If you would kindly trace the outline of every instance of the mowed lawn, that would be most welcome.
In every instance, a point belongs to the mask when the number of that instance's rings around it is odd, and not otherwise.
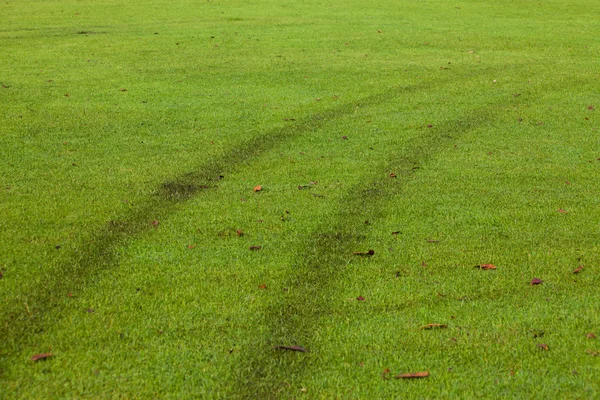
[[[595,398],[600,396],[600,254],[600,91],[600,3],[590,0],[385,0],[377,1],[101,0],[11,0],[0,3],[0,398],[470,398]]]

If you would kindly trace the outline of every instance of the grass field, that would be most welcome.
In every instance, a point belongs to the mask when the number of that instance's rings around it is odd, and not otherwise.
[[[0,398],[540,398],[597,398],[600,394],[600,304],[598,300],[600,224],[600,92],[600,3],[590,0],[482,0],[318,1],[10,0],[0,6]],[[396,375],[428,371],[423,379],[396,379]],[[299,346],[307,352],[282,349],[275,346]],[[497,269],[473,268],[492,263]]]

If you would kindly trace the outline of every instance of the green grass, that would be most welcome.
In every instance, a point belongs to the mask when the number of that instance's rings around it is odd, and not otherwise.
[[[598,198],[600,167],[598,68],[600,5],[590,0],[511,1],[489,0],[285,2],[207,1],[41,1],[3,2],[0,6],[0,369],[0,398],[499,398],[594,398],[599,396],[600,344],[586,334],[600,335]],[[426,380],[395,380],[393,375],[429,370]],[[311,350],[306,353],[278,351],[276,345],[299,345]],[[486,272],[472,266],[491,262],[499,268]],[[447,324],[445,329],[421,330],[429,323]],[[51,358],[33,362],[32,355],[52,352]],[[371,258],[352,254],[373,249]]]

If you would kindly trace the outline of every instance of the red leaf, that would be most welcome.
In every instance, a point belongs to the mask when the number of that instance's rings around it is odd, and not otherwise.
[[[257,287],[259,287],[259,289],[267,289],[267,288],[266,284],[261,284]]]
[[[532,280],[530,284],[533,285],[538,285],[543,283],[543,280],[536,278],[532,279]]]
[[[542,350],[546,350],[545,351],[549,350],[549,348],[547,344],[542,343],[540,344],[535,345]]]
[[[407,379],[424,378],[429,376],[429,372],[427,371],[423,371],[425,372],[420,372],[401,374],[394,377],[397,379]]]
[[[262,190],[262,186],[260,185],[258,185],[254,187],[253,190],[255,192],[260,192]]]
[[[37,354],[32,356],[31,359],[33,361],[43,360],[45,359],[53,356],[52,353],[43,353],[41,354]]]
[[[304,347],[294,345],[292,346],[279,345],[274,347],[277,350],[287,350],[301,352],[308,352],[308,349],[302,348]]]
[[[392,172],[392,173],[389,174],[390,177],[395,178],[398,176],[396,174]]]
[[[594,339],[596,338],[595,334],[590,332],[591,333],[589,333],[585,336],[590,339]]]
[[[355,255],[364,256],[371,256],[375,254],[375,251],[371,249],[366,252],[356,252],[352,253]]]
[[[193,249],[197,247],[194,245],[188,245],[187,248],[189,249]]]
[[[250,246],[249,249],[252,250],[259,250],[263,247],[261,246]]]
[[[558,209],[558,212],[562,214],[566,214],[569,212],[565,210],[561,208],[562,209]]]
[[[243,236],[244,234],[245,233],[241,230],[237,230],[236,232],[237,236]]]
[[[479,268],[483,270],[487,270],[496,269],[498,268],[494,265],[492,264],[483,264],[475,266],[475,268]]]
[[[359,295],[356,299],[360,301],[364,301],[365,299],[362,295],[360,297]]]
[[[565,181],[566,186],[567,185],[570,185],[571,184],[570,181],[566,180],[568,181]]]
[[[158,226],[159,224],[159,222],[157,221],[153,221],[151,224],[154,226]]]
[[[595,109],[594,106],[590,105],[588,106],[588,110],[594,110]]]
[[[585,268],[581,265],[577,267],[573,272],[573,274],[576,274],[582,271]]]
[[[343,141],[344,140],[348,140],[348,137],[346,136],[342,136]]]

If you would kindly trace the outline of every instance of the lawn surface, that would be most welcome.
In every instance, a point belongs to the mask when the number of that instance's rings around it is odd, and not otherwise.
[[[600,396],[600,304],[598,300],[600,224],[599,57],[600,3],[593,1],[459,0],[341,1],[43,0],[1,2],[0,18],[0,398],[448,398],[594,398]],[[396,375],[428,371],[423,379],[396,379]],[[305,352],[275,348],[299,345]],[[492,263],[497,269],[473,268]]]

